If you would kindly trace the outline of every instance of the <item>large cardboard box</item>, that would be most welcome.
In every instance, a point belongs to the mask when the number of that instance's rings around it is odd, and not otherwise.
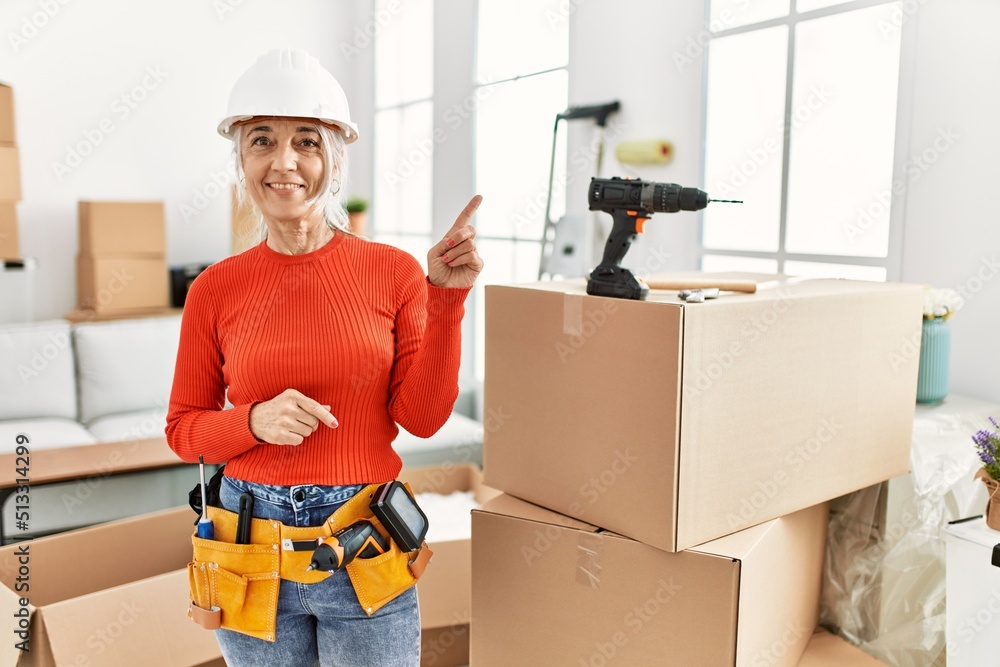
[[[865,653],[845,640],[829,633],[820,628],[812,637],[797,667],[887,667],[883,663]]]
[[[95,257],[81,254],[77,256],[77,284],[78,308],[92,310],[99,313],[165,309],[169,307],[169,272],[164,257],[131,257],[127,256]]]
[[[0,664],[20,667],[134,665],[194,666],[219,657],[220,653],[213,635],[187,618],[188,592],[186,565],[191,557],[192,511],[186,506],[0,548],[0,612],[15,630],[20,630],[21,609],[27,609],[30,653],[21,653],[14,645],[25,637],[10,633],[0,647]],[[22,596],[30,601],[30,607],[22,606]]]
[[[12,202],[0,202],[0,259],[16,259],[21,257],[21,253],[19,243],[18,224],[16,210],[16,205]]]
[[[908,469],[922,318],[921,286],[840,280],[807,280],[719,273],[721,277],[753,278],[766,283],[754,294],[727,294],[704,303],[685,304],[669,292],[652,292],[647,302],[587,296],[583,280],[487,287],[485,408],[495,427],[486,429],[484,451],[485,483],[502,491],[669,551],[679,551],[899,475]]]
[[[21,200],[21,183],[18,148],[13,144],[0,144],[0,202],[12,202]]]
[[[816,626],[827,517],[825,504],[759,525],[681,553],[669,553],[504,494],[473,511],[471,664],[480,667],[495,665],[570,665],[577,667],[674,664],[707,667],[766,664],[775,667],[797,665]]]
[[[81,255],[102,256],[108,255],[113,256],[125,255],[135,257],[165,257],[166,243],[164,207],[163,202],[97,202],[79,201],[78,206],[79,238],[79,251]]]
[[[16,144],[16,139],[14,113],[13,89],[9,85],[0,83],[0,144]]]
[[[420,606],[422,633],[421,664],[427,667],[459,667],[469,664],[469,625],[471,617],[471,544],[469,538],[429,543],[434,555],[417,588]],[[436,493],[446,495],[458,491],[472,491],[477,502],[483,503],[500,493],[483,485],[481,472],[475,465],[465,463],[423,467],[403,468],[397,479],[409,483],[415,493]]]

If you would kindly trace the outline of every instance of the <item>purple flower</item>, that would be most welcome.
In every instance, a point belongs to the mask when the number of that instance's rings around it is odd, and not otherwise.
[[[998,445],[1000,445],[1000,424],[991,416],[988,421],[998,430],[995,433],[984,429],[977,431],[972,437],[977,453],[982,462],[987,466],[997,466],[1000,455],[998,455]]]

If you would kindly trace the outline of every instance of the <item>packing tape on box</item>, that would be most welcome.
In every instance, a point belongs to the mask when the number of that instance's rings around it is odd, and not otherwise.
[[[603,548],[603,541],[600,535],[581,531],[579,537],[577,548],[577,560],[576,579],[577,583],[596,589],[600,587],[601,561],[601,556]]]
[[[581,295],[569,294],[565,294],[563,301],[563,334],[570,336],[581,336],[582,334],[584,297]]]

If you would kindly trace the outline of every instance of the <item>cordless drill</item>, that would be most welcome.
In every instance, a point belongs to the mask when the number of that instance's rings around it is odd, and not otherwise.
[[[355,523],[322,540],[314,551],[312,561],[306,570],[338,571],[358,557],[369,558],[385,553],[389,548],[388,542],[374,527],[370,522],[363,520]]]
[[[621,263],[637,234],[643,233],[645,222],[653,213],[702,210],[711,202],[743,203],[741,201],[709,199],[707,193],[699,189],[672,184],[614,177],[610,179],[592,178],[588,195],[589,209],[593,211],[605,211],[613,216],[613,228],[605,246],[602,261],[590,274],[587,286],[587,293],[592,295],[639,300],[645,299],[648,293],[646,284],[629,270],[622,267]]]

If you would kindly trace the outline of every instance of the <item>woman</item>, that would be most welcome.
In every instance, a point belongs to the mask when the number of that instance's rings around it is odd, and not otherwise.
[[[358,137],[344,94],[335,79],[303,51],[283,50],[265,54],[235,85],[219,133],[233,140],[240,187],[260,215],[267,235],[258,246],[211,266],[194,281],[186,301],[166,432],[169,445],[184,461],[228,462],[220,492],[223,507],[234,512],[243,491],[254,495],[254,516],[297,526],[317,526],[366,485],[394,480],[402,465],[391,446],[399,424],[418,437],[429,437],[445,423],[456,399],[463,303],[482,267],[469,223],[482,198],[474,197],[442,240],[428,251],[428,277],[411,255],[348,234],[341,196],[346,170],[345,145]],[[228,665],[419,665],[420,628],[416,592],[412,586],[371,616],[365,614],[344,570],[315,584],[280,581],[274,642],[223,629],[215,631]],[[234,407],[223,411],[227,397]]]

